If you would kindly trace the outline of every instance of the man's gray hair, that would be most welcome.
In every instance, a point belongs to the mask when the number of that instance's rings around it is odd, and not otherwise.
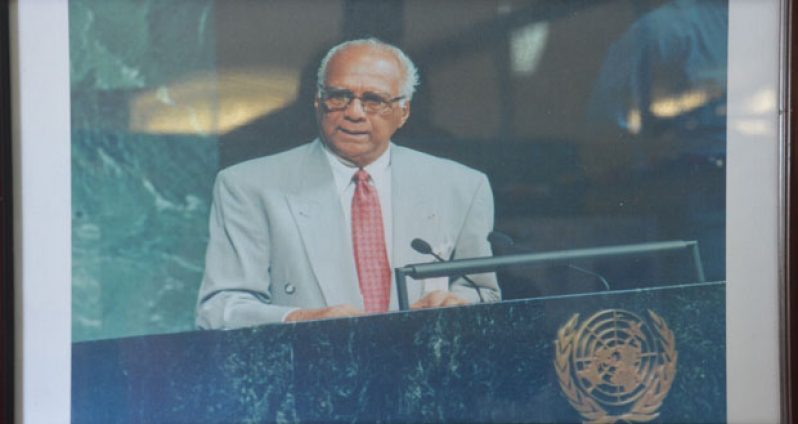
[[[390,52],[395,56],[403,69],[403,81],[400,85],[400,95],[404,96],[407,100],[411,100],[419,81],[418,70],[408,56],[399,48],[375,38],[366,38],[346,41],[331,48],[324,57],[317,72],[317,85],[319,94],[325,82],[328,64],[331,59],[338,53],[346,48],[360,46],[368,46]]]

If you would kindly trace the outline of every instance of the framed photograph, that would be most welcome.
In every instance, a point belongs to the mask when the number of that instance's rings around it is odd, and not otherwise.
[[[10,21],[2,64],[4,113],[1,184],[3,302],[0,314],[14,313],[5,337],[4,364],[14,363],[14,384],[5,397],[17,422],[300,421],[620,421],[777,422],[791,419],[790,314],[795,294],[788,291],[788,159],[791,112],[791,3],[777,0],[438,1],[406,0],[215,1],[211,0],[36,0],[2,6]],[[322,204],[298,213],[287,194],[285,213],[216,176],[274,165],[311,146],[348,161],[324,128],[335,95],[347,101],[342,110],[364,112],[358,123],[398,106],[407,113],[390,138],[390,172],[398,172],[405,151],[413,155],[412,174],[429,175],[427,167],[454,171],[413,185],[413,192],[435,192],[441,207],[423,215],[441,220],[432,233],[404,234],[402,185],[394,183],[386,253],[392,269],[436,260],[410,249],[409,239],[430,237],[430,250],[465,266],[476,256],[448,221],[472,222],[471,203],[455,204],[463,180],[479,174],[488,180],[487,222],[474,243],[491,248],[492,259],[527,260],[526,265],[495,268],[502,301],[421,311],[397,311],[396,303],[374,316],[286,324],[255,311],[244,320],[208,324],[197,310],[220,292],[272,307],[307,307],[294,301],[308,286],[272,260],[260,268],[270,285],[205,290],[219,237],[237,249],[245,236],[258,240],[276,258],[286,246],[317,244],[334,251],[353,242],[319,238],[274,242],[303,216],[339,206]],[[373,38],[396,47],[409,57],[420,76],[416,91],[378,94],[358,86],[332,90],[325,55],[340,42]],[[282,223],[268,234],[257,227],[238,235],[226,217],[239,212],[219,200],[257,203],[253,220]],[[472,289],[451,271],[440,280],[418,278],[408,284],[458,294]],[[249,261],[234,249],[220,267],[243,273]],[[313,269],[326,300],[345,287],[324,288],[318,267]],[[351,264],[325,259],[329,273]],[[251,186],[280,191],[267,178]],[[410,72],[402,61],[402,85]]]

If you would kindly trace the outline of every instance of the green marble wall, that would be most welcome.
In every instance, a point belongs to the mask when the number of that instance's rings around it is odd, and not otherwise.
[[[212,0],[71,0],[69,5],[72,106],[72,223],[73,239],[72,338],[76,341],[193,329],[194,302],[202,273],[211,187],[218,165],[217,136],[199,127],[195,130],[172,131],[147,125],[173,113],[191,121],[195,103],[213,104],[215,65]],[[201,74],[206,88],[197,94],[208,98],[175,95],[170,89]]]

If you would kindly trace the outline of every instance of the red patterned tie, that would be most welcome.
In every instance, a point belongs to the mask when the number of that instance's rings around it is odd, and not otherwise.
[[[356,186],[351,208],[352,216],[352,231],[354,254],[360,288],[366,312],[383,312],[388,310],[391,277],[385,244],[384,231],[378,194],[375,188],[368,183],[369,175],[365,170],[359,169],[354,176]]]

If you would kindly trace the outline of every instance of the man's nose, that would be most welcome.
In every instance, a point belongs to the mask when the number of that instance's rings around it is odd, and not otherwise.
[[[364,109],[361,100],[355,96],[345,109],[345,117],[352,120],[361,120],[366,118],[366,113]]]

